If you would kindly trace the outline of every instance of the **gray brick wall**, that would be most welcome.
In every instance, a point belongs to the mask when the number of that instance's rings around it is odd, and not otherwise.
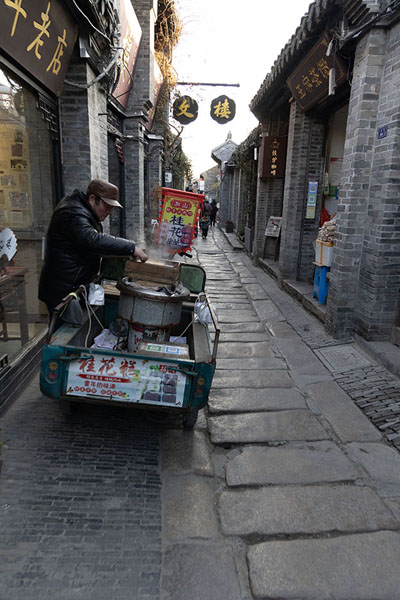
[[[345,337],[352,334],[354,329],[369,339],[384,339],[389,337],[390,329],[393,322],[399,285],[398,269],[399,245],[396,239],[398,235],[399,157],[395,139],[399,126],[399,26],[389,32],[382,29],[374,29],[359,42],[356,53],[347,127],[336,238],[331,273],[331,285],[328,300],[326,322],[327,329],[337,337]],[[388,138],[377,140],[377,126],[388,125]]]
[[[62,163],[65,192],[69,193],[76,188],[85,190],[89,181],[94,178],[108,178],[107,129],[105,114],[106,110],[106,98],[97,83],[88,89],[75,88],[65,83],[60,100],[60,121],[62,140]],[[79,58],[78,50],[76,47],[67,74],[67,79],[75,83],[86,84],[96,76],[86,63]]]
[[[308,181],[317,181],[319,185],[318,207],[320,202],[324,163],[323,133],[324,125],[321,121],[309,117],[302,112],[296,103],[291,102],[290,113],[284,195],[282,215],[283,219],[279,262],[280,276],[285,279],[311,279],[313,268],[313,248],[312,243],[317,237],[319,217],[319,210],[314,222],[309,221],[303,226],[305,212]]]

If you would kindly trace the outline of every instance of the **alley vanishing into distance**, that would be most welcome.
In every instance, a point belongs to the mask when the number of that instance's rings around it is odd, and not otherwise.
[[[4,443],[0,481],[0,600],[251,600],[255,598],[289,599],[394,600],[400,597],[400,456],[395,444],[397,437],[386,435],[383,420],[378,428],[366,415],[379,414],[379,399],[398,399],[400,382],[353,344],[343,344],[327,335],[321,323],[275,283],[242,252],[232,248],[221,230],[211,229],[207,240],[197,239],[193,255],[207,271],[207,290],[218,312],[222,332],[216,370],[207,410],[202,412],[193,431],[184,431],[177,419],[158,420],[141,411],[85,405],[66,422],[56,403],[41,395],[37,375],[1,419],[1,439]],[[381,411],[392,410],[386,401]],[[375,411],[365,410],[372,401]]]

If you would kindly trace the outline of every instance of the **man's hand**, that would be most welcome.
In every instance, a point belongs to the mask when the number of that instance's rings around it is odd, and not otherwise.
[[[138,249],[136,246],[135,251],[133,256],[136,258],[139,258],[140,261],[145,262],[148,260],[148,256],[144,251],[139,248]]]

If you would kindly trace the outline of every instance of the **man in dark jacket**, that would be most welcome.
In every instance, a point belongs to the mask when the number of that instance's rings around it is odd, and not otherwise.
[[[133,256],[145,262],[148,257],[144,251],[136,247],[134,242],[103,233],[101,222],[109,215],[114,207],[122,207],[118,200],[118,188],[105,180],[92,180],[89,185],[86,194],[77,190],[60,201],[54,211],[47,231],[45,256],[39,283],[39,299],[46,303],[50,315],[63,298],[82,284],[88,284],[99,271],[101,256]]]

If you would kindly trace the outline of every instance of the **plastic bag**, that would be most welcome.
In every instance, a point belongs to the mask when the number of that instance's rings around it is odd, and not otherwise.
[[[194,309],[194,321],[206,325],[212,323],[212,319],[210,311],[206,301],[204,295],[200,294],[197,298],[195,302]]]
[[[92,283],[90,283],[88,300],[90,305],[104,305],[104,289],[101,285]]]

